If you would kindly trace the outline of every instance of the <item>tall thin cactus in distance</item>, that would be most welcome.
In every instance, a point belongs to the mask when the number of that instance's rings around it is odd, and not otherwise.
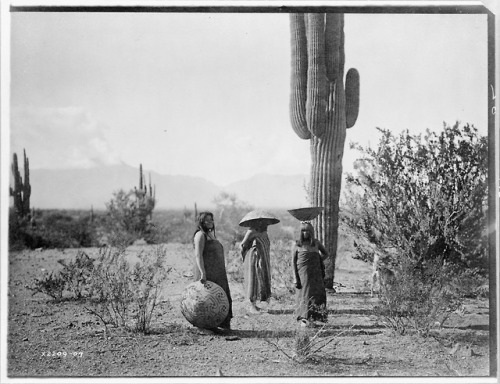
[[[301,139],[310,140],[310,149],[312,162],[310,179],[309,200],[312,205],[324,207],[324,211],[313,222],[318,238],[325,246],[330,256],[327,266],[325,282],[328,289],[333,287],[338,236],[338,222],[342,169],[342,160],[347,128],[354,126],[359,110],[359,72],[352,68],[347,72],[344,85],[344,15],[340,13],[298,13],[290,15],[291,39],[291,76],[290,117],[293,130]]]
[[[14,182],[14,188],[10,187],[10,194],[14,200],[14,209],[18,218],[22,219],[30,214],[30,204],[31,188],[29,174],[29,160],[26,155],[26,151],[23,149],[24,159],[24,182],[19,170],[17,154],[15,152],[13,155],[12,171]]]
[[[144,176],[142,164],[140,164],[139,171],[139,187],[134,187],[134,191],[136,198],[136,202],[140,210],[147,212],[147,216],[149,216],[149,219],[152,220],[153,211],[155,206],[156,200],[155,196],[156,192],[155,188],[152,187],[151,182],[151,174],[149,174],[149,195],[148,192],[148,187],[146,184]],[[146,220],[144,216],[142,220]]]
[[[152,220],[153,210],[154,207],[156,203],[156,186],[153,187],[151,183],[151,173],[149,173],[149,196],[147,200],[148,200],[149,204],[152,204],[152,208],[150,212],[150,220]]]
[[[150,198],[151,198],[155,199],[156,191],[156,185],[152,186],[151,181],[151,173],[148,174],[149,178],[149,194]]]
[[[139,179],[139,188],[142,192],[143,188],[143,173],[142,164],[140,164],[139,174],[140,172]]]

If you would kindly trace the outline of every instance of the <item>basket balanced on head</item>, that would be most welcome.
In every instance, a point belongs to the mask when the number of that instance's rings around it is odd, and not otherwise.
[[[181,306],[181,311],[185,318],[194,326],[206,329],[215,328],[221,324],[227,316],[229,311],[229,302],[225,291],[216,283],[208,281],[203,285],[199,280],[188,285],[182,293]]]

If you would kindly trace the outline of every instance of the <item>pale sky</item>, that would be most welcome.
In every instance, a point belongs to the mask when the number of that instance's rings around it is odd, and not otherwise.
[[[30,168],[74,168],[123,163],[164,174],[201,176],[221,186],[261,173],[278,174],[308,174],[310,165],[309,141],[298,139],[289,122],[290,50],[289,16],[285,14],[251,13],[214,14],[206,13],[12,13],[11,18],[11,152],[21,153],[24,147],[30,159]],[[407,128],[413,133],[441,129],[444,121],[451,125],[458,121],[474,124],[482,134],[487,135],[487,15],[431,14],[345,14],[346,69],[357,67],[361,78],[360,113],[355,126],[348,130],[344,158],[344,170],[350,171],[357,154],[349,150],[349,142],[376,145],[378,141],[377,126],[398,132]]]

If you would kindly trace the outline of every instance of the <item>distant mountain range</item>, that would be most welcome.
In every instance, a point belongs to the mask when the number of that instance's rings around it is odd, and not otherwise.
[[[198,209],[208,209],[214,206],[213,199],[222,192],[235,193],[238,199],[259,208],[293,208],[307,205],[306,194],[304,186],[308,179],[308,175],[295,175],[291,176],[262,174],[222,187],[202,178],[180,175],[164,175],[144,170],[147,183],[151,174],[151,183],[156,189],[157,209],[181,209],[185,207],[192,209],[196,202]],[[96,210],[105,209],[105,204],[111,200],[112,194],[120,189],[127,191],[139,185],[139,169],[126,165],[116,165],[89,169],[55,170],[42,169],[30,170],[30,182],[32,187],[31,206],[40,209],[90,209],[91,205]]]

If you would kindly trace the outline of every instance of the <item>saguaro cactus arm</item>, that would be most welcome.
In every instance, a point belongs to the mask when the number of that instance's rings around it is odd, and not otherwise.
[[[344,26],[342,14],[328,13],[325,18],[326,22],[325,29],[325,45],[326,71],[327,77],[330,82],[335,82],[339,76],[342,76],[344,68],[344,52],[343,47],[344,41],[343,24]]]
[[[310,139],[311,134],[307,126],[305,112],[306,108],[307,90],[307,42],[305,26],[304,14],[290,14],[291,42],[292,42],[291,51],[291,86],[290,109],[290,118],[292,127],[296,134],[302,139]]]
[[[357,70],[353,68],[350,68],[346,75],[345,87],[346,103],[346,128],[351,128],[355,123],[357,119],[359,111],[359,106],[360,100],[359,96],[360,88],[360,79],[359,74]]]
[[[26,152],[27,151],[23,150],[24,158],[24,182],[22,186],[23,194],[23,212],[26,216],[30,211],[30,203],[31,189],[30,180],[29,173],[30,175],[29,166],[29,160],[27,156],[26,157]]]
[[[317,137],[321,137],[325,131],[326,125],[327,95],[327,84],[325,60],[325,15],[320,13],[308,14],[308,19],[306,24],[308,61],[307,84],[306,116],[308,127],[311,133]]]
[[[329,13],[330,14],[314,13],[310,14],[290,14],[292,66],[291,77],[290,116],[293,131],[302,139],[309,139],[313,136],[321,138],[326,130],[332,129],[328,125],[328,110],[333,109],[336,87],[342,86],[345,59],[344,48],[344,19],[343,14]],[[347,73],[345,82],[345,92],[346,104],[345,117],[347,121],[347,128],[351,128],[355,124],[359,111],[359,74],[357,70],[352,68]]]

